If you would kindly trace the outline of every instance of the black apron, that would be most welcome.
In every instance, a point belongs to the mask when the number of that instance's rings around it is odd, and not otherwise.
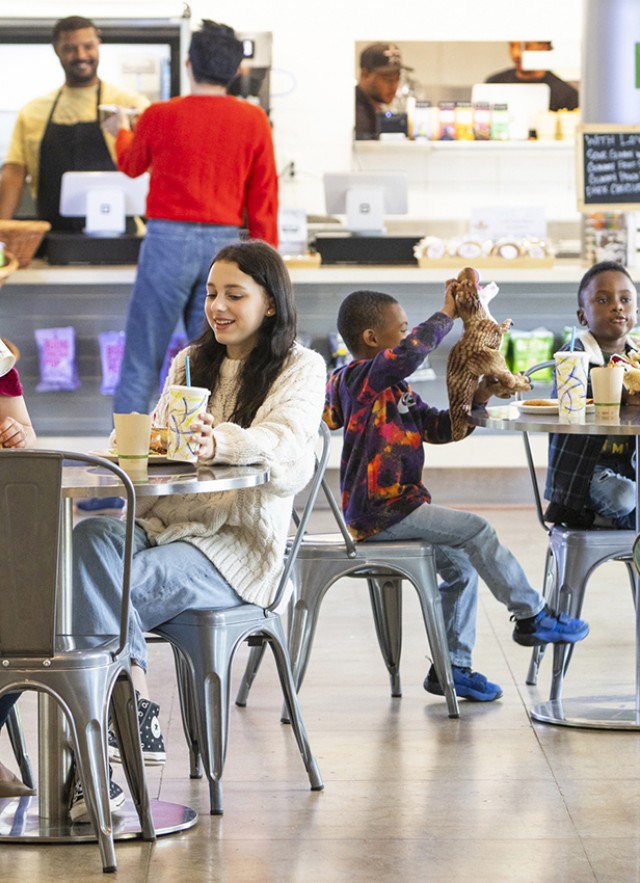
[[[62,218],[59,212],[60,191],[62,174],[67,171],[114,171],[116,167],[107,147],[99,122],[98,106],[101,102],[101,82],[99,82],[96,94],[96,117],[94,121],[65,125],[53,123],[52,118],[62,91],[58,92],[50,112],[40,147],[40,166],[37,196],[38,217],[51,223],[53,231],[82,231],[86,222],[86,218]]]

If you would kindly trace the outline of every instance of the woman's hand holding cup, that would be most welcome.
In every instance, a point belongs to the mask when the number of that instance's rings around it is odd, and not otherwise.
[[[215,454],[216,445],[213,433],[213,417],[209,412],[204,412],[199,415],[199,421],[193,424],[193,428],[195,432],[199,433],[198,448],[197,452],[198,459],[207,460],[212,459]]]

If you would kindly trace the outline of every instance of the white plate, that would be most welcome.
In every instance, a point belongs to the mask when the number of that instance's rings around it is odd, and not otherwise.
[[[94,456],[101,457],[116,463],[118,462],[117,451],[105,449],[103,450],[93,450],[88,453]],[[153,452],[149,452],[149,464],[163,464],[169,462],[166,455]]]
[[[552,404],[550,399],[549,403],[543,405],[529,404],[526,400],[514,402],[522,412],[530,414],[550,415],[558,413],[558,405],[557,401]],[[593,402],[586,405],[586,413],[593,413],[595,409]]]

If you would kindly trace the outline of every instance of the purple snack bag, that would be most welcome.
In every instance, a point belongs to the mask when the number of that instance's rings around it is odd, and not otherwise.
[[[124,331],[114,331],[112,332],[102,332],[98,334],[99,342],[102,376],[100,391],[103,395],[112,395],[115,391],[119,376],[124,351],[125,335]]]
[[[183,333],[174,333],[171,338],[164,358],[160,374],[160,389],[163,390],[171,362],[178,353],[187,346],[188,341],[186,337]]]
[[[75,328],[69,327],[38,329],[34,331],[39,355],[40,381],[36,387],[36,391],[73,391],[80,386],[75,358]]]

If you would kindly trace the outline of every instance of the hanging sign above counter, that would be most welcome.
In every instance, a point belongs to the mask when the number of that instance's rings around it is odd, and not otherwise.
[[[604,210],[611,211],[640,211],[640,126],[627,126],[611,124],[586,124],[577,128],[577,146],[576,150],[578,211],[585,212]]]

